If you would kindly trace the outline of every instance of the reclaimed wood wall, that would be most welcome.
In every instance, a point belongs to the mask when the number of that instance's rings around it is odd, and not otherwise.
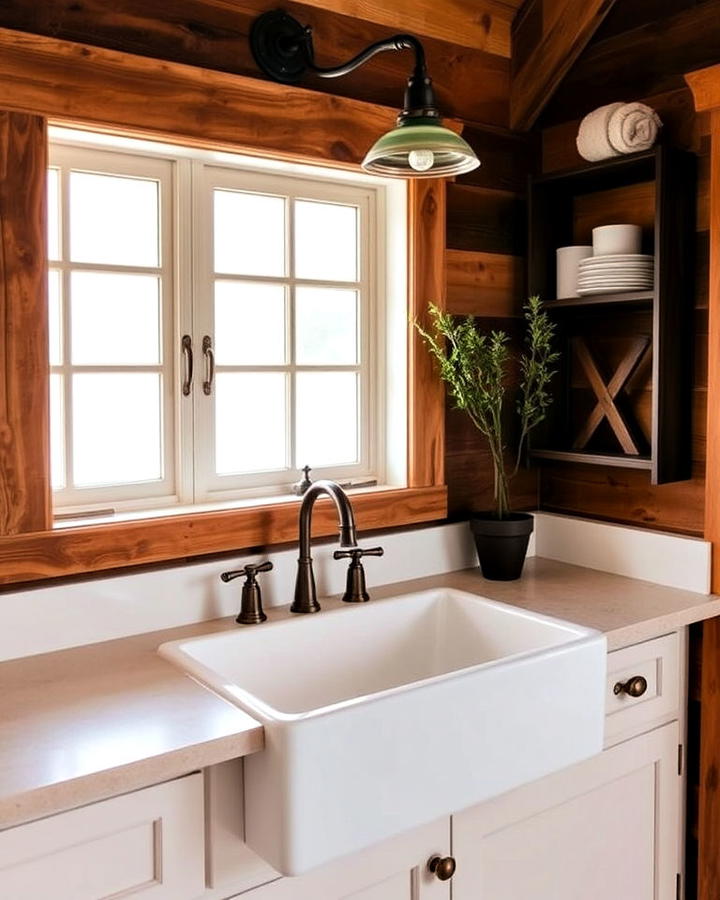
[[[526,183],[531,161],[531,141],[523,136],[493,133],[467,127],[464,133],[482,161],[480,168],[448,185],[447,194],[448,213],[446,267],[447,271],[447,307],[453,313],[478,316],[485,328],[503,328],[513,335],[517,333],[525,295],[526,208]],[[471,511],[492,508],[492,463],[484,440],[476,431],[464,413],[456,410],[448,403],[446,414],[446,478],[449,492],[448,501],[451,516],[461,516]],[[532,509],[537,507],[537,471],[521,470],[511,487],[512,502],[516,509]]]
[[[545,464],[540,475],[540,504],[543,509],[701,536],[704,525],[705,453],[707,390],[707,348],[709,149],[707,118],[694,112],[692,97],[682,78],[685,72],[720,58],[720,20],[716,3],[667,0],[660,4],[643,0],[629,0],[614,7],[588,48],[572,68],[548,106],[539,127],[542,144],[542,170],[553,171],[581,164],[574,142],[580,118],[595,107],[618,100],[641,100],[656,108],[664,124],[663,139],[699,153],[697,216],[695,224],[697,261],[694,309],[689,312],[694,322],[694,380],[692,398],[692,442],[693,478],[688,481],[652,487],[646,472],[614,468],[564,464]],[[650,211],[648,198],[639,191],[630,205],[616,205],[616,220],[646,224]],[[578,237],[587,238],[598,213],[591,202],[579,212]],[[606,198],[603,217],[613,208],[613,198]]]
[[[449,187],[447,207],[448,287],[458,311],[493,317],[493,323],[517,315],[522,295],[524,236],[524,186],[528,165],[527,144],[507,131],[510,69],[510,23],[521,0],[461,0],[428,16],[421,3],[401,3],[386,7],[312,1],[282,3],[284,9],[313,27],[317,61],[327,66],[347,60],[362,47],[395,31],[415,30],[423,40],[442,113],[467,123],[465,133],[483,160],[482,168]],[[26,33],[31,44],[33,34],[93,46],[88,62],[89,76],[96,65],[105,71],[107,51],[129,52],[148,59],[148,77],[157,83],[151,69],[165,61],[217,71],[219,101],[224,95],[222,72],[263,80],[252,58],[247,38],[255,16],[278,5],[272,0],[177,0],[172,5],[160,0],[121,0],[111,5],[98,0],[50,0],[41,4],[7,0],[0,10],[0,31],[8,28],[6,52],[12,54],[13,31]],[[399,108],[411,61],[407,54],[381,54],[357,72],[343,79],[321,80],[310,77],[302,85],[318,93],[318,106],[308,115],[307,140],[325,142],[328,158],[340,161],[358,158],[356,145],[368,138],[349,126],[346,134],[328,135],[322,114],[336,96]],[[445,451],[451,515],[491,505],[492,469],[481,439],[458,413],[447,412]],[[170,116],[181,107],[202,126],[202,109],[187,106],[187,91],[178,91],[177,102],[168,96],[161,115]],[[536,506],[535,475],[519,479],[517,505]],[[291,130],[285,137],[289,154],[297,150],[298,140]]]
[[[681,78],[686,70],[713,62],[720,54],[720,19],[711,0],[627,0],[615,4],[550,101],[534,134],[523,137],[510,132],[510,20],[521,3],[482,0],[483,14],[472,18],[473,28],[461,29],[446,16],[466,15],[471,5],[462,0],[423,18],[422,3],[388,7],[382,15],[372,14],[373,6],[310,1],[284,4],[288,11],[314,27],[318,61],[331,65],[347,58],[365,44],[414,25],[423,38],[442,111],[465,122],[465,135],[483,160],[481,168],[447,186],[447,289],[449,311],[486,318],[489,326],[515,328],[524,297],[526,176],[539,159],[538,140],[542,143],[543,166],[548,170],[575,164],[574,135],[578,119],[595,105],[620,98],[645,98],[660,110],[670,139],[703,152],[698,210],[698,278],[695,318],[697,345],[693,417],[694,476],[691,481],[651,488],[645,472],[562,465],[542,467],[539,500],[546,509],[695,534],[702,532],[703,509],[707,243],[707,146],[702,119],[694,116],[690,95]],[[109,6],[99,0],[50,0],[42,4],[8,0],[0,8],[0,27],[262,79],[251,57],[246,36],[255,15],[278,4],[269,0],[245,0],[231,5],[224,0],[122,0]],[[451,516],[491,506],[491,468],[484,444],[460,413],[446,410],[445,462]],[[349,77],[327,81],[308,80],[307,86],[331,100],[333,94],[398,108],[409,63],[404,54],[383,54]],[[523,472],[515,485],[515,505],[526,509],[538,504],[537,472]],[[332,155],[342,159],[342,138],[338,138]],[[352,16],[336,11],[352,8]]]

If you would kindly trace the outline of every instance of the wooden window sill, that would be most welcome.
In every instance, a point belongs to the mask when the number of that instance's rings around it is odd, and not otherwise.
[[[0,584],[12,584],[164,562],[297,541],[299,500],[229,510],[164,516],[157,518],[80,526],[4,537],[0,539]],[[447,487],[442,486],[388,489],[356,494],[352,498],[358,529],[364,531],[411,525],[443,519],[447,514]],[[313,537],[334,535],[338,529],[336,511],[327,497],[317,501],[313,521]]]

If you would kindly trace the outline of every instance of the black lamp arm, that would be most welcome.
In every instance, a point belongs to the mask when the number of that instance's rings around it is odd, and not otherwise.
[[[398,121],[427,117],[438,120],[439,116],[431,80],[427,73],[425,51],[419,40],[411,34],[398,34],[374,43],[346,62],[338,66],[328,67],[319,66],[315,63],[312,28],[302,24],[282,10],[270,10],[259,16],[253,24],[250,36],[251,49],[258,65],[268,76],[283,83],[292,84],[297,83],[308,69],[321,78],[338,78],[350,73],[378,54],[386,51],[413,50],[415,57],[415,65],[407,83],[404,106]]]
[[[374,43],[345,63],[334,67],[320,67],[315,64],[311,29],[308,25],[305,29],[305,38],[304,45],[307,58],[308,67],[320,77],[327,78],[341,77],[352,72],[381,52],[411,49],[415,51],[415,74],[426,74],[426,66],[424,49],[418,39],[411,35],[405,34],[398,34],[386,39]]]
[[[312,35],[312,29],[308,24],[304,29],[300,44],[308,68],[320,78],[339,78],[354,71],[378,54],[390,50],[415,50],[415,67],[408,81],[405,93],[405,102],[400,118],[413,118],[420,116],[440,118],[431,81],[428,75],[425,60],[425,50],[419,40],[411,34],[396,34],[382,41],[377,41],[340,66],[316,66]]]

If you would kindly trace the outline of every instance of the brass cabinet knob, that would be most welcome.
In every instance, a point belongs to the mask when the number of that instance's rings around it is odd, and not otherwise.
[[[428,868],[431,873],[435,874],[438,879],[442,881],[446,881],[452,878],[456,870],[456,860],[451,856],[445,857],[435,856],[430,859],[428,863]]]
[[[623,693],[631,697],[636,698],[643,696],[646,692],[648,687],[648,681],[642,676],[638,675],[632,677],[624,682],[617,682],[614,686],[613,690],[615,695],[619,695]]]

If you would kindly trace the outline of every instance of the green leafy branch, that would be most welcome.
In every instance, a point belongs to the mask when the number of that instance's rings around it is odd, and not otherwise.
[[[438,365],[439,371],[457,408],[464,410],[488,442],[494,469],[494,496],[498,518],[505,518],[509,511],[509,482],[518,472],[530,432],[543,421],[552,399],[549,388],[560,355],[552,347],[555,327],[544,310],[540,298],[534,295],[523,308],[526,325],[525,349],[519,356],[519,377],[516,410],[520,420],[520,429],[513,470],[508,474],[505,459],[506,446],[503,431],[503,413],[507,397],[510,364],[513,360],[509,345],[511,340],[506,332],[497,329],[485,334],[477,329],[473,315],[460,320],[442,311],[434,304],[428,305],[432,329],[426,330],[415,320],[415,326]]]

